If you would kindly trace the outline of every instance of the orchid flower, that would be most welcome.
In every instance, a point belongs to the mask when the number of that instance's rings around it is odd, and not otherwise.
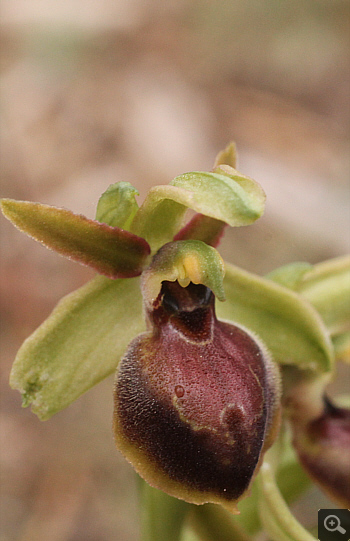
[[[21,392],[23,402],[42,420],[48,419],[116,370],[114,393],[114,429],[116,445],[146,482],[142,482],[142,540],[248,540],[263,529],[274,541],[308,541],[316,538],[292,516],[289,506],[313,480],[340,505],[349,505],[349,468],[350,410],[331,402],[325,389],[336,373],[336,361],[345,359],[349,351],[349,319],[350,259],[345,257],[318,264],[296,263],[277,269],[264,278],[224,262],[216,249],[226,227],[250,226],[264,211],[265,195],[258,183],[236,171],[236,146],[232,143],[218,155],[212,172],[192,172],[180,175],[166,185],[152,187],[140,208],[136,201],[137,190],[127,182],[113,183],[99,199],[95,220],[44,204],[2,199],[1,211],[17,228],[64,256],[93,268],[99,274],[81,288],[63,298],[46,321],[22,344],[11,371],[10,385]],[[195,212],[189,219],[187,209]]]

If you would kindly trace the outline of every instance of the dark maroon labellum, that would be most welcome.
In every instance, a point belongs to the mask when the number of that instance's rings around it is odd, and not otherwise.
[[[276,370],[263,346],[246,329],[215,319],[214,296],[206,286],[190,284],[185,289],[176,282],[163,282],[161,291],[148,317],[150,330],[133,340],[120,366],[115,388],[115,429],[117,445],[138,471],[150,484],[173,495],[194,503],[214,502],[221,503],[234,511],[236,503],[246,492],[259,465],[264,451],[271,445],[278,425],[279,411],[279,378]]]

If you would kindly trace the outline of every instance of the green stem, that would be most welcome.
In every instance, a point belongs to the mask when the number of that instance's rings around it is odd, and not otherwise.
[[[191,523],[202,541],[251,541],[251,538],[235,520],[235,518],[219,505],[211,504],[207,504],[202,506],[193,506],[191,516]]]
[[[141,479],[141,541],[179,541],[184,521],[191,505],[186,502],[170,496],[150,486]]]

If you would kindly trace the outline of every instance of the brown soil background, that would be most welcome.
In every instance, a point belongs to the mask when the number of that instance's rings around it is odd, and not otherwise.
[[[216,153],[234,138],[239,149],[239,170],[260,182],[267,193],[266,215],[253,226],[229,231],[221,247],[225,259],[260,274],[291,261],[302,260],[313,263],[349,252],[349,243],[349,23],[350,5],[347,0],[293,1],[262,0],[205,2],[138,0],[47,2],[40,0],[2,0],[1,44],[1,196],[53,204],[94,217],[97,199],[110,183],[125,179],[139,189],[141,202],[151,184],[163,184],[185,171],[211,169]],[[0,283],[1,291],[1,512],[0,541],[132,541],[138,538],[137,486],[132,471],[115,449],[111,432],[112,378],[102,383],[47,423],[41,423],[30,411],[21,409],[19,394],[8,387],[8,374],[18,346],[48,315],[60,297],[86,282],[93,273],[48,251],[16,231],[6,220],[1,219],[2,246]],[[315,522],[317,509],[329,505],[315,489],[298,510]]]

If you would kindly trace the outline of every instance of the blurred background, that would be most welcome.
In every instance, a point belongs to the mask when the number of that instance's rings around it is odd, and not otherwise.
[[[1,0],[1,196],[51,204],[93,217],[99,195],[114,181],[130,181],[139,191],[141,202],[151,184],[166,184],[175,176],[189,170],[211,170],[216,153],[234,138],[239,152],[239,170],[260,182],[267,194],[266,215],[254,225],[227,232],[221,250],[226,259],[247,269],[262,274],[291,261],[302,260],[314,263],[349,251],[349,162],[350,4],[348,0],[232,0],[228,1],[142,0]],[[60,297],[86,282],[94,273],[42,248],[1,219],[2,242],[1,265],[1,407],[0,420],[1,512],[0,541],[135,541],[138,537],[137,489],[132,471],[114,447],[111,426],[113,377],[105,381],[51,420],[42,424],[30,411],[21,409],[20,394],[8,388],[9,369],[19,345],[48,315]],[[315,489],[295,513],[307,510],[315,522],[318,508],[331,506]]]

